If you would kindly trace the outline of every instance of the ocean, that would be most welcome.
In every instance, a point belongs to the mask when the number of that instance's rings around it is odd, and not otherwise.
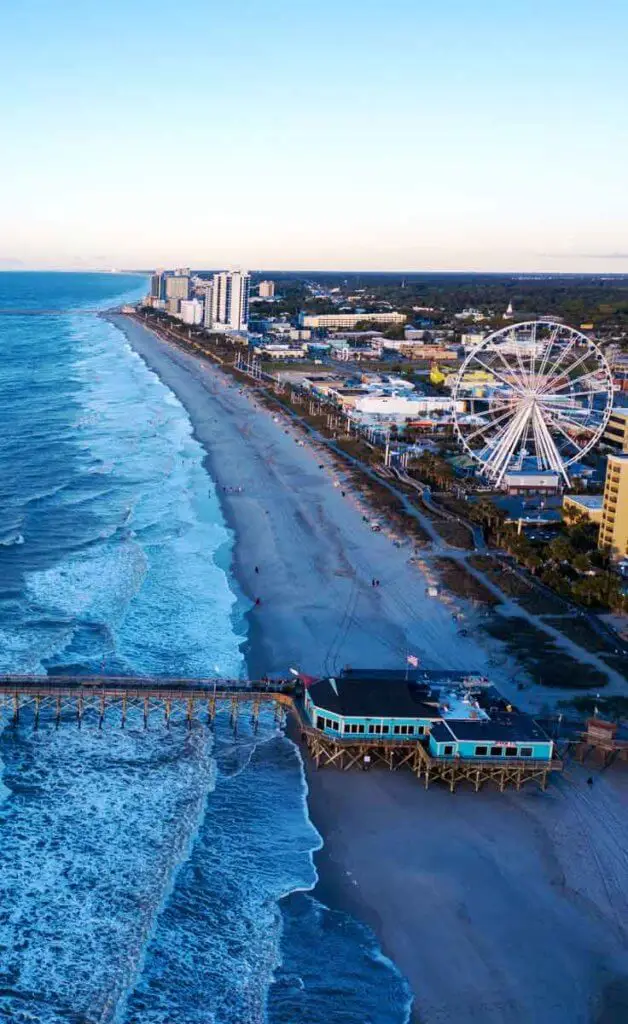
[[[34,1024],[405,1024],[411,1003],[406,982],[381,952],[371,931],[341,911],[327,909],[310,893],[317,879],[312,856],[322,841],[307,816],[306,789],[299,752],[268,712],[256,731],[243,715],[236,737],[223,719],[212,729],[198,721],[190,731],[176,717],[168,728],[155,711],[147,729],[131,716],[123,731],[112,713],[103,730],[42,717],[36,732],[27,715],[16,726],[0,724],[0,1022]],[[25,311],[0,316],[0,672],[239,676],[246,672],[241,651],[246,635],[246,607],[230,571],[233,541],[185,409],[107,320],[89,311],[140,298],[146,279],[110,274],[0,273],[0,310]],[[28,310],[63,310],[59,315],[26,315]]]

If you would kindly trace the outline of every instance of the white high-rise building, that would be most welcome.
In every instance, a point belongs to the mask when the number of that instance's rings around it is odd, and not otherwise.
[[[213,280],[212,313],[213,325],[238,331],[246,331],[248,323],[250,280],[248,272],[239,270],[215,274]]]
[[[182,300],[180,304],[180,316],[184,324],[193,325],[200,325],[203,320],[203,302],[195,298],[188,300]]]

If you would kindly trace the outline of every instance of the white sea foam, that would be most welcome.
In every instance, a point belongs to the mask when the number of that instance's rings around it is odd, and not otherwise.
[[[43,1024],[66,1020],[64,1007],[90,1019],[108,1021],[133,980],[156,915],[176,869],[198,827],[207,794],[215,784],[215,771],[209,735],[203,730],[150,733],[109,729],[103,732],[66,726],[57,731],[50,726],[23,738],[9,753],[7,771],[9,790],[18,782],[20,787],[3,806],[3,844],[0,853],[0,898],[4,913],[0,925],[0,945],[11,952],[3,967],[19,979],[6,996],[0,996],[0,1015],[16,1011],[28,993],[28,1009]]]
[[[24,538],[23,534],[19,533],[14,533],[5,538],[0,540],[0,546],[5,547],[10,547],[14,545],[20,545],[24,543]]]

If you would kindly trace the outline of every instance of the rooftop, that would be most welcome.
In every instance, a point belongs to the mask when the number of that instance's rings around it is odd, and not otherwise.
[[[322,678],[309,687],[310,697],[316,706],[339,715],[372,718],[392,717],[407,718],[441,718],[437,702],[428,703],[431,694],[427,688],[411,681],[386,680],[358,678],[340,678]]]
[[[495,714],[492,718],[478,721],[462,720],[450,720],[433,728],[432,734],[438,743],[453,737],[456,741],[499,742],[531,742],[548,741],[548,737],[541,727],[528,715],[519,712]]]
[[[316,706],[343,716],[374,718],[391,717],[410,718],[483,720],[489,718],[487,713],[473,693],[474,688],[484,690],[486,683],[480,676],[468,673],[411,671],[346,670],[336,678],[322,678],[309,687],[309,695]]]
[[[603,509],[603,495],[590,495],[568,494],[564,498],[589,509]]]

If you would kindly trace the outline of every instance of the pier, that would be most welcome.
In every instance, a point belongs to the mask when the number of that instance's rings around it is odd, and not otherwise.
[[[6,714],[15,725],[26,710],[32,711],[34,727],[38,729],[41,712],[50,711],[57,727],[63,721],[73,721],[80,727],[87,715],[102,728],[107,714],[112,718],[114,711],[123,729],[132,710],[139,710],[144,728],[148,729],[151,718],[159,715],[161,722],[169,726],[174,716],[184,719],[189,729],[196,719],[212,724],[219,712],[226,712],[235,728],[242,706],[250,705],[252,720],[256,724],[262,707],[270,707],[280,721],[293,706],[293,684],[276,681],[245,682],[241,680],[209,679],[103,677],[96,676],[50,677],[24,676],[0,676],[0,722]]]
[[[378,719],[365,719],[374,723],[349,734],[338,731],[328,718],[321,727],[319,715],[312,715],[308,690],[303,697],[296,680],[261,680],[80,676],[30,676],[0,675],[0,725],[4,719],[17,726],[26,713],[36,731],[43,715],[56,726],[73,723],[80,728],[86,723],[101,730],[107,722],[115,726],[150,729],[151,722],[168,728],[175,720],[190,729],[195,722],[212,726],[218,714],[226,715],[235,733],[240,715],[248,711],[254,731],[263,708],[272,711],[278,724],[283,724],[290,712],[316,769],[330,766],[344,771],[354,768],[365,770],[378,766],[391,771],[410,769],[427,789],[432,781],[442,781],[453,793],[458,783],[467,782],[478,792],[485,783],[494,783],[501,792],[511,785],[518,790],[528,781],[535,781],[545,790],[549,774],[563,768],[551,742],[544,744],[545,753],[533,758],[516,756],[496,757],[465,756],[448,745],[446,751],[435,755],[430,745],[439,732],[436,720],[414,731],[408,725],[400,726],[396,734],[377,724]]]

